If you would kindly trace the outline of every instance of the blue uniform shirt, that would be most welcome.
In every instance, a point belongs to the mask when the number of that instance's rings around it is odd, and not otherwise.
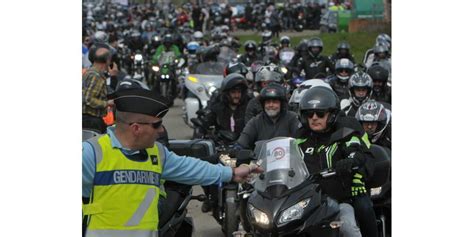
[[[162,179],[190,185],[200,184],[201,185],[207,185],[216,184],[220,182],[227,182],[231,180],[232,176],[232,168],[219,165],[221,164],[216,165],[191,157],[183,156],[179,156],[169,150],[163,146],[164,148],[165,157],[163,166]],[[87,142],[83,142],[82,165],[82,197],[89,197],[92,190],[96,165],[95,163],[94,150],[91,144]],[[111,137],[112,147],[121,149],[124,154],[133,154],[138,152],[123,147],[115,135],[115,127],[107,127],[107,134]],[[162,163],[163,161],[163,157],[161,157]]]

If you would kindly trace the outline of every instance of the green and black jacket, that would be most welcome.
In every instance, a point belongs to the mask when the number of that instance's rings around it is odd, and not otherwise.
[[[323,170],[330,168],[334,168],[336,163],[341,160],[350,158],[355,160],[359,168],[355,173],[362,176],[361,181],[365,183],[365,179],[372,171],[371,162],[366,162],[370,155],[369,151],[370,145],[367,135],[361,126],[355,118],[343,116],[339,118],[332,130],[325,133],[315,133],[308,129],[302,128],[298,131],[296,138],[299,145],[304,155],[304,160],[310,173],[318,173]],[[344,180],[340,177],[336,176],[333,178],[321,181],[321,186],[326,193],[339,201],[345,200],[351,197],[351,187],[353,182],[350,178]]]

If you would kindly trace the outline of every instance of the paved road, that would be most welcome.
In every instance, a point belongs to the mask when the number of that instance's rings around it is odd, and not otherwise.
[[[193,218],[195,229],[193,236],[198,237],[219,237],[223,236],[222,232],[220,227],[210,213],[201,213],[201,202],[192,199],[188,206],[188,216],[191,216]],[[184,105],[182,99],[176,99],[175,104],[170,110],[167,114],[164,119],[164,124],[167,129],[168,133],[170,139],[190,139],[192,136],[192,129],[187,126],[182,118],[182,112],[183,114],[182,106]],[[200,186],[193,186],[193,194],[196,195],[203,193]]]

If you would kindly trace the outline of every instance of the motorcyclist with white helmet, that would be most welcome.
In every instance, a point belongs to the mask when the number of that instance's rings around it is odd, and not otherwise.
[[[376,39],[376,41],[374,47],[370,49],[365,53],[363,62],[364,62],[366,68],[368,68],[376,61],[375,56],[375,50],[379,51],[379,55],[382,51],[385,55],[383,56],[386,58],[390,61],[391,39],[387,34],[379,34]],[[378,60],[379,62],[380,60],[380,55]],[[390,71],[389,67],[387,69]],[[382,47],[377,47],[380,46]]]
[[[283,48],[289,48],[291,45],[291,40],[289,36],[285,35],[281,37],[279,41],[280,43],[279,50],[281,50]]]
[[[200,45],[201,46],[207,46],[208,44],[204,39],[204,34],[200,31],[195,31],[192,36],[193,40],[194,41],[198,42]]]
[[[391,111],[385,107],[383,103],[378,102],[374,100],[369,100],[361,105],[357,111],[355,117],[361,124],[368,135],[369,139],[372,144],[376,144],[391,149]]]
[[[344,59],[338,59],[335,64],[335,70],[336,74],[329,77],[326,80],[331,86],[341,100],[343,99],[347,99],[350,97],[349,90],[349,84],[348,82],[350,77],[354,72],[354,66],[353,62],[346,58],[342,58]]]

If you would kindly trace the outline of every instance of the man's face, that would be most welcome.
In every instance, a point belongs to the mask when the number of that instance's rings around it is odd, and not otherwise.
[[[140,144],[144,148],[149,148],[153,147],[155,142],[159,137],[159,133],[165,132],[162,130],[164,130],[161,124],[162,120],[159,118],[157,118],[150,116],[149,117],[146,121],[147,122],[133,123],[138,125],[139,127],[139,131],[137,135],[139,145]]]
[[[355,88],[354,91],[356,97],[361,98],[365,98],[367,96],[367,92],[368,92],[367,88]]]
[[[382,59],[386,59],[386,54],[382,52],[383,53],[376,53],[375,56],[377,59],[382,60]]]
[[[381,91],[384,86],[384,82],[380,80],[374,80],[373,83],[373,87],[374,91],[378,92]]]
[[[234,88],[229,91],[230,101],[230,103],[234,105],[238,105],[240,102],[242,96],[240,88]]]
[[[279,113],[281,108],[281,104],[280,100],[274,99],[267,99],[266,101],[265,99],[264,106],[265,112],[266,112],[268,116],[273,117],[277,116]]]
[[[369,135],[371,135],[375,133],[377,129],[378,123],[376,122],[363,122],[362,125],[364,129],[367,133]]]
[[[345,77],[349,76],[349,70],[347,69],[340,69],[338,72],[338,73],[340,76]]]
[[[345,49],[339,49],[339,55],[342,56],[348,56],[349,54],[348,50],[344,48]]]
[[[308,123],[311,130],[317,132],[321,132],[327,129],[327,121],[329,116],[329,112],[327,111],[308,111],[304,113],[304,116],[308,119]]]
[[[320,50],[321,50],[320,47],[311,47],[311,49],[310,49],[312,54],[316,55],[319,54]]]

